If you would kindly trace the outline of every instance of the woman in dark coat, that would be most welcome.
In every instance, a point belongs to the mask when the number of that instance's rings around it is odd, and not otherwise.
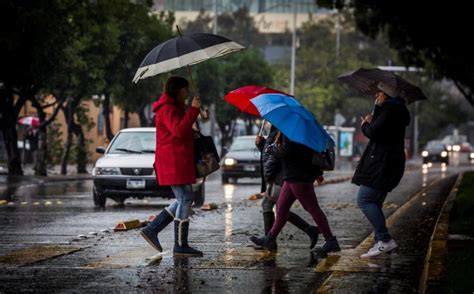
[[[314,189],[314,181],[318,180],[319,183],[323,181],[323,172],[317,167],[312,164],[312,158],[314,151],[304,145],[291,141],[285,136],[279,132],[275,138],[275,143],[268,146],[267,151],[281,159],[283,171],[283,183],[277,203],[277,211],[275,223],[265,237],[259,238],[253,236],[250,238],[252,242],[269,250],[277,250],[276,238],[286,223],[291,206],[297,199],[301,203],[304,209],[309,212],[327,242],[317,250],[323,253],[341,251],[336,237],[331,232],[326,216],[319,206]]]
[[[385,84],[379,83],[377,86],[379,90],[375,95],[376,103],[373,116],[369,115],[361,119],[361,128],[364,135],[370,139],[353,176],[352,182],[360,186],[357,198],[358,205],[373,227],[375,244],[367,253],[360,255],[363,259],[392,251],[397,245],[388,232],[382,208],[387,194],[398,185],[403,175],[405,166],[405,128],[410,124],[410,116],[404,99],[399,98],[399,93]]]
[[[281,159],[269,153],[267,148],[273,143],[278,131],[277,127],[272,126],[268,136],[266,139],[261,136],[256,136],[256,145],[262,155],[263,177],[262,181],[264,184],[264,197],[262,203],[262,212],[264,224],[264,232],[266,236],[275,222],[275,214],[273,209],[278,199],[283,181],[283,172]],[[307,234],[311,241],[310,248],[311,249],[315,246],[318,240],[319,231],[317,227],[310,225],[303,219],[291,210],[288,214],[288,221]]]
[[[153,110],[155,114],[156,138],[156,147],[154,168],[159,185],[169,185],[177,199],[162,211],[150,224],[141,231],[141,235],[153,247],[161,252],[162,248],[157,235],[162,230],[174,219],[175,235],[174,255],[191,256],[202,256],[202,252],[188,246],[189,212],[193,199],[192,184],[196,182],[193,141],[193,132],[192,127],[200,112],[200,97],[194,97],[190,107],[185,111],[185,103],[189,95],[189,84],[187,80],[181,77],[171,77],[166,81],[165,90],[159,100],[153,103]]]

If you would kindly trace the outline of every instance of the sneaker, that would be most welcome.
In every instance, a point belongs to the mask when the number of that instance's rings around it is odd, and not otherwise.
[[[398,247],[397,243],[392,239],[387,242],[378,241],[367,253],[361,255],[360,257],[363,258],[368,258],[377,256],[383,253],[388,253]]]

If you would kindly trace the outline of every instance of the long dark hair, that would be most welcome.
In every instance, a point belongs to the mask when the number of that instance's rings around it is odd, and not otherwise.
[[[178,76],[173,76],[169,78],[168,79],[165,84],[164,92],[174,99],[176,102],[178,97],[178,93],[180,89],[189,87],[189,83],[185,78]]]

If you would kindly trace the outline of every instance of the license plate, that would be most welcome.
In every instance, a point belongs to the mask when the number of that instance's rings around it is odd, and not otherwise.
[[[254,171],[256,170],[255,166],[251,165],[244,165],[244,171]]]
[[[129,189],[141,189],[145,188],[145,180],[143,179],[127,179],[126,188]]]

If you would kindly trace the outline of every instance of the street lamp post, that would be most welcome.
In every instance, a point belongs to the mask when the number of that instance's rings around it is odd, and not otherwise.
[[[218,20],[218,0],[214,0],[214,10],[213,27],[213,34],[217,34]]]
[[[294,96],[295,88],[295,77],[296,57],[296,25],[297,15],[296,2],[292,0],[293,12],[293,25],[292,40],[291,61],[290,82],[290,94]]]

